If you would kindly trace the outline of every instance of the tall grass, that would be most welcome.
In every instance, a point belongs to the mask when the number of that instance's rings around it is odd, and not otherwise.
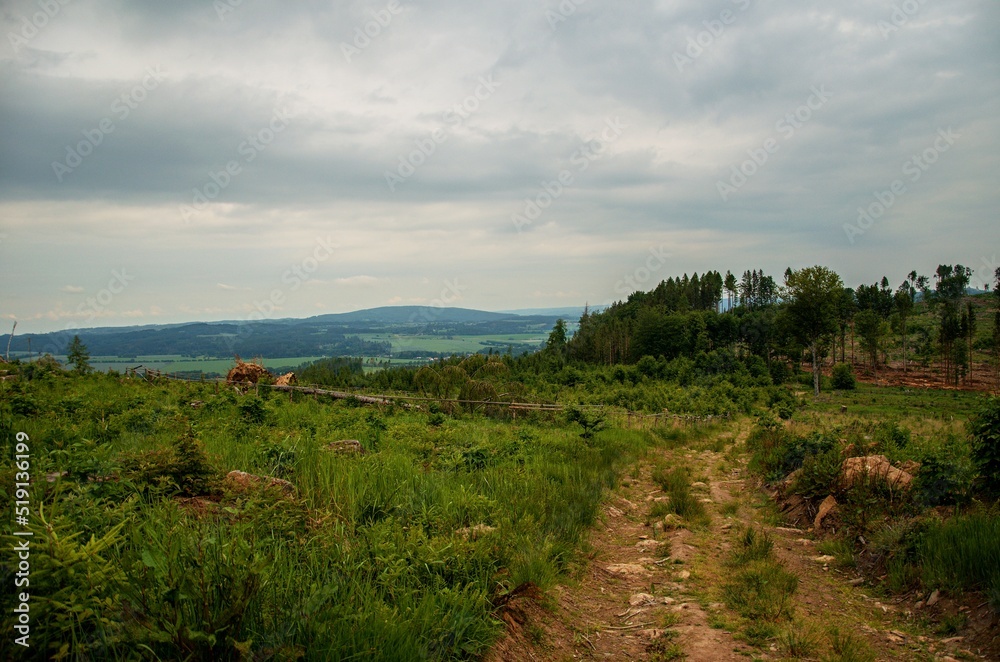
[[[32,577],[42,618],[35,619],[28,659],[133,659],[137,657],[200,660],[257,659],[472,659],[482,655],[503,629],[492,604],[526,581],[547,588],[574,563],[606,490],[614,486],[621,471],[653,442],[648,432],[608,429],[585,441],[572,430],[548,423],[511,424],[468,415],[432,423],[424,413],[387,409],[378,416],[387,429],[375,431],[367,408],[281,395],[240,396],[212,385],[130,383],[103,374],[74,379],[57,375],[15,387],[0,383],[0,429],[5,452],[0,469],[0,495],[12,496],[11,442],[15,429],[32,435],[33,503],[45,504],[49,527],[37,523]],[[288,479],[295,487],[293,495],[265,489],[238,489],[221,479],[233,469]],[[324,449],[331,440],[359,438],[369,453],[342,457]],[[13,597],[6,591],[0,601],[4,614],[13,614]],[[67,472],[53,484],[39,479],[47,472]],[[5,565],[0,579],[14,581]]]
[[[723,597],[726,604],[744,619],[742,627],[743,634],[751,644],[758,645],[776,636],[778,623],[791,620],[793,613],[792,596],[798,588],[798,577],[787,571],[773,556],[773,541],[766,532],[748,527],[736,542],[725,563],[732,569],[731,577],[723,586]]]
[[[691,483],[690,470],[684,466],[679,466],[668,468],[663,465],[658,465],[653,469],[652,478],[661,488],[669,499],[661,508],[665,513],[673,513],[696,525],[708,525],[709,517],[704,505],[691,491]]]
[[[927,585],[944,587],[954,591],[969,590],[980,590],[986,594],[994,610],[1000,612],[1000,511],[994,510],[961,515],[929,527],[923,536],[919,549],[924,581]]]

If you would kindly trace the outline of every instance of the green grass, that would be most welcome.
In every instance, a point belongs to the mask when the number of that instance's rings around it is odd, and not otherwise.
[[[546,341],[547,333],[535,333],[480,335],[455,335],[450,337],[437,335],[407,335],[382,333],[378,334],[357,334],[360,339],[373,342],[390,342],[393,354],[403,351],[451,354],[464,354],[485,351],[492,346],[496,352],[504,353],[509,345],[517,349],[524,345],[531,345],[534,349]]]
[[[426,413],[390,408],[381,411],[297,395],[242,396],[201,383],[149,383],[97,374],[82,378],[52,375],[30,382],[0,382],[0,435],[5,449],[0,469],[0,496],[13,502],[13,435],[22,431],[31,437],[32,501],[37,510],[32,567],[33,659],[49,659],[65,647],[71,658],[134,659],[138,652],[162,659],[469,659],[483,655],[503,629],[492,604],[522,583],[550,587],[581,561],[586,533],[595,521],[605,494],[653,441],[647,431],[608,429],[585,441],[563,423],[508,422],[464,414],[430,426]],[[221,479],[233,469],[288,479],[296,491],[238,489]],[[370,452],[360,456],[339,456],[324,449],[330,441],[357,438]],[[13,614],[13,595],[6,591],[0,601],[5,614]],[[51,484],[39,478],[59,471],[67,473]],[[189,431],[197,441],[180,443]],[[7,531],[2,544],[14,544]]]
[[[1000,513],[995,510],[960,515],[950,520],[930,525],[924,533],[919,548],[919,555],[925,584],[929,586],[939,586],[953,591],[980,590],[987,596],[994,610],[1000,611]]]
[[[966,417],[974,411],[982,394],[975,392],[912,388],[859,383],[855,391],[825,391],[822,397],[810,406],[810,411],[838,415],[842,406],[847,406],[847,413],[851,416],[857,416],[902,419],[905,424],[910,419],[945,418]]]
[[[92,357],[90,363],[95,370],[105,371],[110,368],[120,372],[139,365],[169,373],[185,372],[190,373],[204,372],[224,375],[234,366],[234,359],[213,357],[194,358],[177,355],[158,355],[156,356],[142,356],[134,358],[122,357]],[[262,359],[262,364],[271,369],[280,368],[292,369],[304,363],[314,361],[324,357],[311,356],[306,357],[272,358]],[[57,357],[63,361],[65,357]]]
[[[699,502],[699,497],[692,493],[690,471],[685,467],[675,467],[668,469],[663,465],[659,465],[653,468],[652,478],[663,490],[669,501],[656,503],[654,507],[656,514],[650,513],[654,517],[671,513],[676,514],[692,525],[701,526],[707,525],[710,520],[709,515],[703,503]]]
[[[818,554],[834,556],[838,566],[846,568],[854,567],[857,564],[851,544],[847,541],[840,538],[832,538],[818,543],[817,550]]]
[[[874,662],[876,656],[864,640],[849,633],[842,632],[837,628],[832,628],[829,634],[831,652],[823,657],[823,662]]]
[[[798,587],[798,577],[783,568],[773,555],[773,541],[767,533],[753,528],[748,528],[739,537],[725,563],[731,568],[730,577],[722,586],[722,595],[727,606],[742,617],[741,634],[750,645],[761,646],[778,636],[778,627],[782,622],[791,620],[793,613],[792,597]]]

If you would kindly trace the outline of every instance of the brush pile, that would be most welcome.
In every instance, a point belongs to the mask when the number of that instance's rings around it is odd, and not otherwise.
[[[275,382],[275,386],[293,386],[297,384],[297,378],[294,372],[289,372],[289,373],[282,375],[277,378]]]
[[[237,384],[255,384],[270,375],[266,368],[257,360],[250,362],[245,362],[237,355],[235,358],[236,364],[228,373],[226,378],[227,382]]]

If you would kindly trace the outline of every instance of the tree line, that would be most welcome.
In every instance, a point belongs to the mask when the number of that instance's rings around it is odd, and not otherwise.
[[[847,342],[850,335],[852,364],[855,360],[855,342],[865,367],[875,373],[889,362],[889,349],[898,349],[904,372],[917,360],[924,366],[937,359],[946,383],[958,384],[969,379],[974,349],[992,352],[995,366],[1000,362],[1000,268],[996,271],[994,293],[997,306],[991,337],[976,345],[978,306],[968,292],[972,269],[959,265],[940,265],[930,278],[911,270],[894,289],[886,276],[876,283],[847,288],[838,274],[821,266],[785,271],[781,285],[761,270],[747,270],[739,280],[730,271],[723,277],[718,271],[666,279],[648,292],[638,291],[600,312],[585,311],[573,338],[565,338],[565,325],[554,328],[545,352],[562,360],[609,365],[635,363],[647,356],[669,360],[722,350],[761,357],[769,364],[777,360],[796,365],[805,357],[812,367],[815,391],[819,391],[821,365],[829,358],[847,363]],[[922,323],[913,324],[918,312]]]

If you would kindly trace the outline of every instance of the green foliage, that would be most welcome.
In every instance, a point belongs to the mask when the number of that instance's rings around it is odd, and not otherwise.
[[[955,444],[943,443],[922,457],[921,466],[913,485],[915,497],[919,502],[927,506],[947,505],[966,502],[972,489],[973,471],[961,454],[955,452]]]
[[[506,422],[471,414],[447,420],[447,425],[428,426],[426,413],[407,410],[383,411],[315,398],[259,400],[206,384],[152,383],[94,374],[20,383],[0,382],[0,436],[9,441],[12,420],[32,435],[33,503],[43,504],[51,531],[38,524],[35,540],[45,540],[57,560],[79,553],[82,560],[49,568],[34,551],[32,587],[57,600],[31,632],[35,660],[77,655],[79,659],[439,659],[481,658],[502,630],[492,600],[526,582],[550,587],[580,559],[582,543],[600,512],[600,502],[625,468],[655,441],[649,432],[609,428],[582,444],[573,428],[552,420]],[[295,494],[276,489],[220,489],[219,478],[233,469],[295,479]],[[351,438],[368,441],[378,433],[378,452],[355,456],[326,451],[328,441]],[[33,403],[34,417],[13,416],[10,396],[16,393]],[[0,599],[5,614],[14,614],[8,591]],[[49,471],[66,473],[51,484],[39,478]],[[9,476],[12,453],[6,453],[0,467]]]
[[[798,578],[772,559],[748,562],[733,574],[733,578],[723,586],[723,595],[726,603],[743,618],[758,622],[772,622],[790,618],[792,613],[791,597],[798,587]]]
[[[841,632],[838,628],[833,628],[830,633],[831,653],[823,658],[823,662],[874,662],[876,657],[864,640],[849,633]]]
[[[661,465],[657,465],[652,472],[652,479],[658,484],[669,499],[663,507],[663,514],[672,513],[678,515],[694,525],[708,525],[709,517],[705,507],[691,491],[691,482],[689,469],[682,466],[675,467],[668,469]]]
[[[242,638],[250,639],[242,629],[249,610],[262,588],[267,560],[244,534],[245,526],[213,526],[199,520],[191,521],[169,506],[159,509],[157,518],[136,529],[130,551],[122,560],[128,580],[123,587],[123,605],[130,618],[125,622],[127,635],[132,643],[168,655],[175,651],[199,659],[237,659]]]
[[[856,389],[857,383],[851,364],[839,363],[834,366],[831,380],[831,384],[834,389],[841,390],[852,390]]]
[[[919,557],[922,564],[923,579],[928,586],[940,586],[954,591],[969,590],[978,590],[986,594],[994,611],[1000,612],[1000,513],[995,509],[961,515],[928,527],[919,544]]]
[[[773,540],[766,531],[748,527],[744,531],[727,560],[727,565],[740,567],[755,561],[762,561],[771,558],[774,544]]]
[[[578,407],[569,407],[566,411],[566,417],[569,422],[579,424],[583,429],[581,437],[588,440],[605,427],[605,416],[599,411],[589,413],[583,409]]]
[[[241,419],[245,422],[252,425],[260,425],[265,423],[268,418],[268,411],[264,402],[259,396],[246,396],[238,406],[238,409]]]
[[[806,455],[803,459],[800,472],[791,488],[792,492],[808,498],[822,498],[835,491],[840,472],[843,459],[839,451],[833,447],[828,450]]]
[[[990,397],[984,401],[969,422],[968,429],[972,442],[972,458],[979,472],[982,486],[988,494],[1000,496],[1000,398]]]
[[[85,374],[91,371],[91,367],[89,364],[90,355],[85,344],[83,344],[78,335],[75,334],[67,349],[67,361],[74,366],[74,371],[79,374]]]
[[[38,521],[27,528],[34,534],[30,544],[31,582],[16,591],[4,591],[0,600],[4,616],[0,621],[8,637],[12,637],[17,616],[12,610],[20,602],[15,599],[17,592],[24,591],[30,593],[31,634],[30,643],[37,659],[106,659],[106,653],[123,643],[119,607],[119,591],[125,575],[113,555],[113,550],[120,542],[122,529],[131,523],[124,508],[114,513],[119,519],[118,523],[109,527],[99,536],[83,537],[70,518],[48,512],[42,507],[38,514]],[[15,548],[23,539],[5,535],[4,548]],[[13,570],[2,573],[9,587],[14,585]],[[21,659],[29,659],[30,651]]]
[[[764,415],[758,419],[758,423],[747,438],[747,448],[751,453],[749,465],[750,470],[765,477],[769,482],[775,482],[802,466],[807,457],[828,452],[835,447],[835,439],[815,432],[807,437],[799,437],[788,432],[779,422],[769,415]],[[825,465],[812,465],[809,472],[824,470]]]
[[[174,440],[171,448],[163,448],[136,454],[126,454],[121,459],[127,478],[138,487],[169,494],[177,494],[188,497],[208,495],[216,492],[220,478],[219,472],[210,462],[202,443],[188,430]]]

